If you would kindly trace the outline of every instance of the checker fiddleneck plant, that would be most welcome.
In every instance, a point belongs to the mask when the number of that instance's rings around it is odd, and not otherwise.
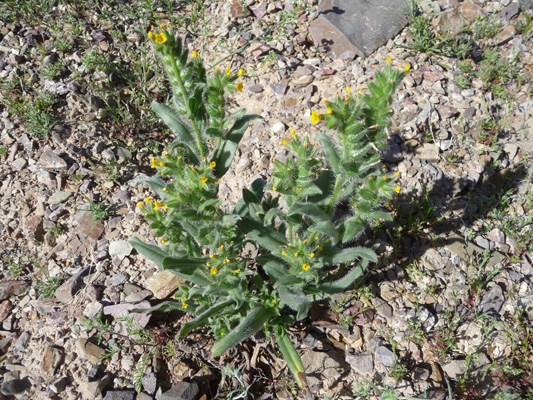
[[[195,316],[180,329],[179,335],[185,335],[194,329],[205,326],[216,339],[211,352],[213,357],[221,355],[232,346],[262,330],[275,341],[305,395],[309,395],[303,365],[286,331],[291,324],[306,317],[313,302],[323,300],[353,284],[377,258],[373,249],[351,245],[367,224],[376,219],[391,219],[389,214],[381,211],[381,200],[392,197],[394,177],[385,176],[379,153],[386,145],[386,129],[390,124],[390,106],[395,88],[406,72],[393,69],[388,62],[383,71],[375,73],[375,82],[368,85],[369,93],[352,95],[350,90],[328,103],[324,116],[312,111],[312,124],[324,119],[326,128],[336,131],[337,143],[323,133],[317,136],[326,158],[318,156],[314,139],[299,136],[293,131],[281,141],[291,152],[285,163],[276,159],[271,183],[258,179],[253,182],[233,209],[223,207],[218,195],[218,180],[228,171],[240,141],[250,122],[260,117],[242,110],[227,116],[224,94],[242,90],[243,84],[239,80],[245,73],[243,69],[218,71],[209,78],[198,52],[189,53],[171,31],[162,27],[149,33],[173,88],[173,107],[155,102],[151,106],[178,138],[161,156],[151,159],[158,176],[143,180],[157,195],[138,203],[161,245],[154,246],[133,238],[129,241],[137,250],[159,266],[185,279],[172,300],[161,303],[150,310],[181,310]],[[244,250],[246,243],[252,243],[259,253],[253,258],[246,257]],[[279,198],[283,195],[287,205],[281,208]]]

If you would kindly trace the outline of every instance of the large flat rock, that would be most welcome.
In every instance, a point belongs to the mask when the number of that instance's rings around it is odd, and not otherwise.
[[[407,23],[405,0],[322,0],[319,6],[319,16],[311,22],[310,29],[311,36],[317,46],[323,46],[327,49],[333,51],[338,58],[344,51],[352,51],[362,57],[366,57],[395,37]]]

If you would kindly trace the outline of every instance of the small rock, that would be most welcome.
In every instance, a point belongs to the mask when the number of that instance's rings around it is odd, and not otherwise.
[[[50,346],[47,346],[45,350],[43,360],[41,364],[41,367],[44,372],[52,376],[54,375],[56,371],[63,359],[64,354],[64,350],[62,349]]]
[[[197,400],[199,396],[199,387],[197,383],[193,382],[188,382],[182,381],[175,385],[168,391],[163,393],[159,396],[159,400]]]
[[[512,39],[516,37],[517,33],[516,27],[513,25],[508,25],[501,31],[498,34],[494,39],[497,45],[501,45],[505,44],[511,40]]]
[[[0,387],[0,391],[3,395],[10,396],[17,395],[22,393],[31,387],[31,383],[27,377],[23,379],[15,379],[5,382],[4,381]]]
[[[13,306],[10,300],[6,299],[0,303],[0,322],[2,322],[10,315],[13,308]]]
[[[120,260],[123,260],[127,255],[128,257],[133,249],[132,245],[127,242],[129,241],[124,240],[120,240],[118,241],[110,242],[108,251],[110,256],[115,256],[119,257]]]
[[[478,307],[480,313],[498,314],[505,300],[501,286],[496,283],[483,297]]]
[[[122,317],[131,316],[136,324],[140,327],[144,328],[148,323],[152,314],[150,313],[130,312],[131,310],[136,309],[147,309],[151,307],[150,301],[144,301],[138,304],[126,303],[121,303],[116,305],[106,306],[103,309],[103,315],[112,315],[116,317]]]
[[[292,84],[297,87],[305,87],[311,84],[314,80],[315,79],[313,75],[308,75],[310,76],[303,76],[292,81]]]
[[[247,88],[250,92],[255,93],[260,93],[264,91],[264,87],[258,84],[254,84],[247,87]]]
[[[366,353],[354,354],[346,353],[346,362],[350,364],[352,368],[356,370],[356,372],[365,374],[372,375],[374,371],[374,365],[372,355],[371,353]]]
[[[23,158],[18,158],[14,160],[11,165],[16,169],[20,171],[21,170],[22,170],[27,163],[25,159]]]
[[[272,91],[278,96],[282,96],[286,93],[288,88],[287,84],[283,83],[275,83],[277,84],[272,84],[271,87]]]
[[[396,361],[395,354],[385,346],[381,346],[379,347],[378,347],[375,353],[377,357],[384,366],[388,367],[392,366],[395,362]]]
[[[147,288],[153,292],[155,298],[159,299],[163,299],[168,297],[174,293],[177,289],[180,283],[184,283],[186,281],[184,279],[175,275],[168,270],[164,270],[156,273],[151,277],[147,280],[146,284]]]
[[[286,131],[286,127],[284,123],[280,121],[278,121],[271,127],[271,131],[276,134],[281,134]]]
[[[475,240],[477,245],[484,249],[490,249],[490,244],[488,240],[487,239],[480,236],[477,236]]]
[[[106,396],[101,400],[134,400],[136,392],[133,390],[114,390],[112,391],[107,391]]]
[[[515,2],[511,2],[511,3],[505,6],[500,12],[498,16],[506,21],[509,21],[514,17],[519,14],[520,10],[519,5]]]
[[[450,106],[437,104],[435,107],[437,111],[442,119],[447,119],[455,116],[459,114],[458,110]]]
[[[466,369],[466,360],[452,360],[452,361],[444,365],[442,368],[450,378],[455,379],[464,373]]]
[[[154,394],[156,392],[157,388],[157,378],[155,374],[153,373],[147,373],[149,374],[145,374],[142,378],[142,386],[146,392],[150,394]]]
[[[350,62],[354,60],[356,56],[355,52],[348,50],[347,50],[340,54],[339,58],[347,62]]]
[[[442,80],[446,78],[442,72],[438,71],[434,71],[426,70],[427,71],[422,71],[422,74],[424,79],[432,82],[436,82]]]
[[[83,338],[79,338],[76,342],[76,347],[78,351],[78,355],[82,358],[84,358],[94,364],[99,364],[103,355],[104,355],[105,351],[104,349],[92,343],[87,341],[88,340]]]
[[[90,272],[90,267],[83,268],[83,270],[72,276],[60,286],[56,289],[55,293],[56,299],[63,303],[69,303],[83,285],[83,278]]]
[[[26,281],[8,280],[6,281],[0,282],[0,300],[4,300],[13,296],[18,296],[24,294],[29,290],[30,286],[29,282]]]
[[[495,228],[488,233],[487,236],[488,239],[494,242],[501,243],[505,243],[505,235],[500,229],[496,228]]]
[[[99,397],[107,385],[111,382],[112,378],[111,374],[106,374],[103,378],[93,382],[80,382],[78,388],[81,393],[85,399],[89,400],[93,400]]]
[[[51,151],[45,151],[43,153],[38,161],[37,166],[44,168],[51,169],[66,170],[68,169],[68,165],[60,156],[55,153]]]
[[[48,204],[52,205],[61,203],[67,200],[72,194],[72,192],[58,191],[51,195],[48,200]]]

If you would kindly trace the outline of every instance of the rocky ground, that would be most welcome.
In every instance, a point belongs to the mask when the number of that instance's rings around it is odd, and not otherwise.
[[[382,258],[362,284],[315,308],[308,320],[293,328],[293,339],[302,356],[316,398],[533,399],[532,189],[533,112],[531,3],[434,1],[420,4],[422,12],[395,38],[364,59],[348,51],[336,57],[314,44],[307,29],[317,14],[317,1],[244,1],[215,1],[181,2],[130,2],[91,0],[72,2],[20,0],[0,3],[0,129],[1,133],[0,244],[0,367],[1,375],[0,398],[129,399],[300,398],[284,362],[259,335],[217,360],[208,359],[211,338],[201,331],[176,340],[182,315],[133,314],[131,308],[147,308],[174,293],[176,278],[157,271],[156,266],[132,250],[126,240],[134,235],[150,241],[152,235],[136,203],[152,193],[136,179],[152,173],[149,160],[173,140],[149,109],[152,98],[161,101],[170,95],[146,35],[149,26],[169,22],[212,67],[246,68],[245,89],[230,99],[230,109],[245,108],[264,117],[246,132],[232,168],[221,183],[220,194],[229,205],[256,176],[269,177],[274,159],[288,156],[282,144],[290,129],[313,137],[325,127],[310,124],[310,111],[326,112],[322,99],[332,99],[336,92],[366,90],[366,84],[387,61],[401,68],[409,64],[411,71],[397,90],[393,128],[383,162],[391,173],[399,172],[400,194],[384,206],[394,214],[395,222],[369,227],[364,238],[368,244],[379,242]],[[471,39],[476,44],[460,58],[459,46]]]

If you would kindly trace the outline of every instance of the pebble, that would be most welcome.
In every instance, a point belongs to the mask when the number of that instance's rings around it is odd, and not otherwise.
[[[52,205],[62,203],[72,196],[72,192],[58,191],[54,193],[48,199],[48,204]]]
[[[395,364],[396,358],[393,352],[386,347],[385,346],[381,346],[377,348],[375,352],[376,356],[384,366],[389,367]]]
[[[193,382],[188,382],[182,381],[175,385],[169,390],[165,392],[160,395],[158,400],[197,400],[200,391],[197,383]]]
[[[22,379],[15,379],[3,382],[0,387],[0,392],[4,395],[9,396],[18,395],[24,392],[32,386],[28,378]]]
[[[68,169],[68,165],[60,156],[55,153],[51,151],[45,151],[43,153],[38,161],[37,165],[42,168],[49,169],[66,170]]]

